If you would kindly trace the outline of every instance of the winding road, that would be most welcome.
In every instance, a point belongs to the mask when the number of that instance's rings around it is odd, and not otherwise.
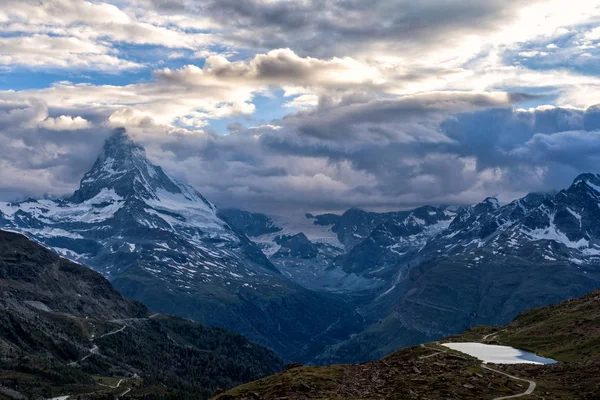
[[[492,338],[502,332],[506,330],[504,329],[502,330],[488,334],[484,336],[483,335],[482,341],[489,340],[487,339]]]
[[[526,391],[520,394],[498,397],[492,400],[500,400],[511,399],[529,395],[532,394],[536,387],[536,383],[533,381],[517,377],[495,369],[491,368],[484,364],[481,364],[481,367],[488,370],[496,373],[501,374],[512,379],[529,383],[529,386]]]
[[[91,349],[90,348],[90,353],[78,361],[77,361],[72,362],[66,365],[70,366],[74,366],[90,357],[91,355],[96,354],[99,352],[99,348],[95,343]],[[124,325],[122,327],[113,331],[104,334],[99,337],[100,338],[106,337],[123,331],[128,326]],[[89,340],[93,342],[96,338],[93,337]]]
[[[503,396],[494,398],[493,400],[504,400],[517,398],[529,395],[533,393],[537,385],[535,381],[525,379],[517,377],[501,371],[495,369],[488,366],[483,362],[480,367],[492,372],[503,375],[514,380],[523,382],[527,382],[529,385],[525,392],[518,394],[507,396]],[[425,359],[436,356],[443,353],[447,353],[447,350],[438,349],[434,349],[421,344],[420,346],[427,349],[432,350],[437,352],[432,354],[418,357],[420,359]],[[483,339],[484,340],[493,335],[500,333],[502,331],[484,336]]]
[[[119,387],[122,382],[123,382],[123,379],[120,379],[117,384],[118,385],[114,386],[103,384],[98,382],[97,384],[101,386],[112,388],[114,389]]]
[[[114,331],[109,332],[100,336],[100,338],[101,338],[105,337],[110,336],[123,331],[128,326],[124,325],[121,328]]]

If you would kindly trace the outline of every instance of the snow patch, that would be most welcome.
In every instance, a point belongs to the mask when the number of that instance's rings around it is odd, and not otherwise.
[[[549,226],[545,228],[539,228],[534,230],[522,231],[533,240],[551,240],[556,242],[561,243],[570,248],[580,249],[585,248],[589,246],[589,242],[583,238],[575,242],[571,241],[565,234],[558,229],[554,223],[555,214],[551,214],[553,215],[549,215]]]

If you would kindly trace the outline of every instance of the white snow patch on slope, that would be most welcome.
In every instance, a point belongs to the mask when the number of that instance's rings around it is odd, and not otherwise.
[[[580,249],[584,248],[589,247],[589,242],[583,238],[575,242],[571,241],[565,234],[558,229],[554,223],[555,214],[551,214],[553,215],[549,215],[549,226],[545,228],[539,228],[534,230],[522,231],[533,240],[551,240],[556,242],[561,243],[570,248]]]
[[[586,184],[595,191],[599,193],[600,193],[600,186],[594,184],[588,181],[585,181]]]
[[[15,215],[18,211],[22,211],[39,220],[45,223],[50,224],[61,222],[72,222],[95,223],[100,222],[113,217],[116,212],[123,207],[123,199],[112,189],[108,189],[104,188],[93,198],[79,204],[74,203],[49,200],[29,201],[18,203],[0,203],[0,211],[9,219],[14,220]]]
[[[577,219],[579,223],[579,226],[581,229],[582,225],[582,218],[580,214],[572,210],[571,208],[567,207],[567,211]]]
[[[153,209],[146,209],[145,211],[162,219],[174,229],[178,227],[188,227],[200,229],[212,235],[227,239],[233,242],[237,242],[238,240],[229,227],[226,222],[218,217],[216,209],[209,203],[205,201],[185,186],[180,184],[180,189],[187,190],[183,193],[172,193],[166,190],[160,188],[156,190],[156,195],[158,199],[148,199],[144,201]],[[170,213],[175,213],[184,218],[182,219],[174,218]],[[165,214],[160,212],[165,210]]]

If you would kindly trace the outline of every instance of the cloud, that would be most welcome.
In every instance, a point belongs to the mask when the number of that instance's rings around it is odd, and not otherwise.
[[[546,35],[559,28],[589,21],[596,13],[598,4],[594,1],[582,1],[568,4],[561,0],[539,1],[508,0],[472,1],[457,1],[433,0],[418,2],[403,0],[390,1],[382,0],[369,1],[351,0],[341,2],[319,1],[276,1],[252,0],[241,2],[234,0],[177,0],[166,2],[158,0],[145,0],[133,2],[161,14],[211,18],[224,40],[241,47],[265,50],[276,48],[290,48],[298,54],[327,58],[334,56],[375,56],[386,55],[401,56],[406,62],[417,56],[421,59],[436,59],[441,62],[472,56],[487,44],[500,45],[511,45],[517,42],[525,42],[540,35]]]
[[[203,69],[190,65],[176,72],[168,69],[157,72],[158,77],[191,85],[201,84],[205,80],[211,78],[227,82],[245,83],[249,80],[253,82],[280,86],[287,85],[326,85],[330,86],[369,83],[375,83],[380,78],[378,70],[348,57],[344,58],[334,58],[327,60],[322,60],[310,57],[302,58],[289,49],[277,49],[264,54],[259,54],[247,62],[242,61],[231,62],[222,56],[209,56]]]
[[[351,206],[393,209],[429,204],[477,202],[489,195],[498,195],[505,202],[530,191],[559,189],[569,185],[578,173],[593,170],[597,164],[597,148],[600,144],[600,133],[596,130],[587,131],[585,122],[594,110],[552,107],[519,110],[498,102],[493,109],[470,107],[472,111],[449,114],[443,109],[428,108],[426,101],[419,116],[413,112],[404,116],[391,112],[392,118],[379,118],[390,110],[388,104],[373,116],[376,104],[361,104],[365,112],[361,113],[354,108],[355,120],[347,125],[326,124],[319,135],[299,130],[296,121],[290,125],[285,120],[279,121],[281,129],[237,132],[224,139],[212,138],[210,144],[192,151],[190,145],[185,145],[187,157],[174,150],[185,166],[202,165],[202,171],[218,170],[220,179],[213,179],[210,174],[195,179],[198,186],[207,190],[218,203],[232,206],[242,204],[264,210],[280,207],[291,209],[318,207],[341,210]],[[402,130],[415,134],[414,139],[396,135],[377,136],[384,127],[394,132]],[[325,177],[330,180],[330,191],[321,186]],[[369,129],[356,128],[360,121],[370,125]],[[273,171],[276,165],[278,174],[269,175],[258,171]],[[353,126],[356,132],[348,132]]]
[[[22,102],[33,99],[43,102],[54,112],[73,114],[91,113],[101,116],[108,122],[116,126],[133,126],[153,124],[169,126],[174,129],[181,125],[193,130],[205,126],[207,119],[254,113],[254,105],[250,103],[256,88],[249,86],[226,85],[209,80],[191,89],[186,86],[160,81],[139,83],[121,86],[109,85],[74,84],[70,82],[60,82],[49,88],[33,89],[21,91],[0,91],[0,100]]]
[[[354,206],[379,209],[396,209],[428,204],[476,202],[489,195],[497,195],[507,201],[528,191],[566,187],[576,174],[596,168],[600,141],[598,108],[566,108],[547,106],[526,110],[513,108],[513,97],[503,94],[436,93],[386,101],[361,97],[343,99],[290,115],[274,124],[245,129],[241,124],[230,124],[229,134],[219,135],[208,130],[194,134],[151,123],[129,127],[129,133],[147,147],[150,158],[176,176],[191,183],[220,206],[240,206],[264,211],[317,210],[341,210]],[[88,122],[78,130],[71,130],[80,118],[48,115],[49,109],[44,103],[32,100],[27,103],[1,103],[0,108],[0,142],[6,150],[0,157],[3,168],[0,195],[5,199],[19,195],[67,194],[76,188],[79,179],[91,164],[110,128]],[[47,129],[51,121],[53,130]]]
[[[121,126],[146,146],[153,160],[199,189],[218,204],[263,209],[341,210],[352,206],[387,209],[404,208],[429,203],[470,203],[495,194],[505,201],[531,190],[543,190],[566,186],[576,173],[595,168],[600,118],[600,104],[600,80],[597,67],[599,43],[597,1],[565,2],[561,0],[416,1],[228,0],[135,0],[113,1],[57,0],[49,2],[6,0],[0,10],[0,67],[5,72],[0,93],[0,154],[0,197],[70,193],[112,129]],[[34,79],[23,81],[28,69],[36,69]]]
[[[153,79],[125,85],[95,85],[84,83],[59,82],[47,88],[18,91],[0,91],[0,98],[9,101],[24,101],[29,98],[35,98],[47,104],[53,110],[71,113],[92,112],[103,115],[114,126],[162,125],[196,131],[205,128],[211,119],[249,116],[255,113],[254,97],[258,95],[268,95],[277,90],[283,90],[286,103],[282,106],[308,110],[317,106],[331,109],[328,119],[337,118],[336,124],[349,125],[357,118],[351,104],[367,100],[373,104],[378,104],[377,109],[369,112],[377,118],[389,118],[382,112],[386,105],[392,107],[387,114],[395,113],[394,104],[409,103],[418,95],[425,107],[432,107],[428,99],[441,99],[435,109],[446,108],[448,112],[459,112],[463,99],[481,99],[483,106],[493,106],[492,100],[509,102],[530,100],[536,96],[523,93],[506,94],[506,86],[554,88],[564,94],[583,85],[600,87],[600,78],[572,74],[566,71],[528,71],[521,68],[504,67],[490,68],[487,74],[472,74],[441,81],[432,78],[425,73],[420,77],[400,75],[347,57],[326,59],[299,56],[288,49],[277,49],[264,54],[259,54],[246,61],[230,61],[221,56],[208,57],[203,67],[187,65],[177,69],[166,68],[155,71]],[[317,131],[329,121],[322,119],[311,124],[303,123],[303,129]],[[429,89],[425,91],[414,82],[418,82]],[[311,118],[311,113],[303,113],[302,118]],[[287,124],[292,124],[295,117],[291,115]],[[411,108],[399,112],[411,113]],[[386,128],[379,133],[386,134]]]
[[[7,65],[25,65],[29,67],[42,67],[114,70],[140,68],[141,64],[123,58],[116,47],[121,43],[131,43],[138,46],[147,45],[154,45],[168,48],[198,50],[203,47],[208,47],[215,39],[208,33],[186,32],[175,25],[169,24],[165,21],[153,20],[143,10],[139,13],[121,8],[107,2],[92,2],[81,0],[56,0],[49,2],[41,2],[33,0],[5,0],[0,15],[0,29],[9,37],[2,37],[0,41],[1,54],[0,63]]]
[[[60,131],[67,130],[77,130],[89,128],[91,126],[90,122],[83,118],[78,116],[74,117],[63,115],[55,118],[49,117],[44,120],[40,123],[40,127],[50,130]]]
[[[3,51],[0,55],[0,64],[11,65],[20,64],[29,67],[57,67],[111,69],[132,69],[141,67],[139,64],[121,59],[110,54],[110,48],[91,41],[74,37],[54,37],[43,34],[37,34],[27,37],[10,37],[0,38],[0,47]]]

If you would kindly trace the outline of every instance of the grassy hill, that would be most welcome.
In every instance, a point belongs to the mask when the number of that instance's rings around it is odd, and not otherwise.
[[[348,399],[492,399],[523,393],[529,384],[508,377],[498,372],[504,372],[523,379],[534,381],[537,385],[533,393],[521,398],[568,399],[600,399],[600,380],[598,376],[600,365],[600,291],[595,291],[581,298],[569,300],[555,305],[534,309],[523,313],[505,327],[475,327],[460,335],[449,337],[445,341],[472,341],[513,346],[555,359],[560,362],[552,365],[494,365],[495,372],[485,368],[477,359],[448,349],[436,343],[402,349],[380,360],[359,365],[335,365],[327,367],[299,367],[236,388],[217,397],[218,400],[249,399]]]

